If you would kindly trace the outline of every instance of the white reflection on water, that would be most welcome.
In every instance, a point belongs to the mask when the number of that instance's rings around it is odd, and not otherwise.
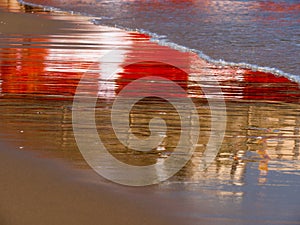
[[[201,0],[193,1],[189,0],[173,1],[154,0],[144,1],[105,0],[97,1],[92,0],[84,1],[71,0],[67,1],[53,0],[47,2],[47,4],[69,10],[86,13],[100,17],[97,20],[99,24],[104,24],[112,26],[116,25],[133,29],[140,29],[144,31],[150,31],[158,37],[163,44],[167,40],[186,47],[199,50],[214,59],[222,59],[228,62],[244,62],[256,65],[277,68],[288,73],[299,75],[299,65],[298,58],[294,56],[299,55],[299,31],[298,27],[300,11],[299,1],[295,0],[274,1],[270,0],[263,1],[259,0],[236,0],[232,1],[218,0]],[[44,0],[30,0],[30,2],[45,4]]]

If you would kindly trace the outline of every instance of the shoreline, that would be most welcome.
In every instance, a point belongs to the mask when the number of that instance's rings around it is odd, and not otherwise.
[[[174,217],[171,213],[165,212],[165,203],[160,200],[150,191],[138,191],[138,193],[130,188],[116,185],[105,180],[88,167],[82,170],[70,165],[63,160],[55,158],[44,153],[33,151],[25,146],[23,150],[24,142],[15,138],[15,144],[2,139],[0,143],[1,167],[1,179],[3,183],[0,188],[1,195],[0,218],[0,223],[4,225],[17,225],[22,224],[27,225],[44,224],[42,225],[65,224],[105,224],[109,225],[114,224],[126,224],[130,225],[151,224],[183,224],[182,219]],[[2,20],[13,26],[6,30],[7,34],[13,34],[17,32],[23,35],[32,34],[36,29],[36,34],[48,35],[62,28],[68,27],[73,25],[56,20],[53,21],[41,18],[37,21],[38,16],[20,13],[2,13]],[[25,26],[21,31],[17,26],[19,21],[36,25],[29,31]],[[42,23],[53,25],[53,29],[49,31],[49,25],[45,30]],[[1,135],[2,138],[12,134],[6,133],[2,128]],[[15,98],[22,98],[22,95],[16,93]],[[159,208],[156,204],[160,201]],[[29,95],[29,99],[34,96]],[[10,126],[8,130],[13,130]],[[26,125],[24,128],[26,134]],[[5,96],[10,99],[9,95]]]
[[[101,22],[98,23],[97,20],[101,21],[101,17],[90,14],[85,13],[78,11],[69,10],[61,8],[57,8],[54,6],[35,3],[29,2],[22,0],[16,0],[21,4],[28,5],[33,7],[37,7],[51,11],[65,12],[81,16],[85,16],[97,19],[93,19],[95,25],[98,25],[111,27],[115,27],[122,30],[132,32],[138,32],[147,35],[151,37],[150,41],[158,44],[162,46],[166,46],[175,50],[183,52],[191,52],[197,54],[200,58],[208,63],[213,64],[216,66],[225,67],[237,67],[243,69],[248,69],[252,71],[256,71],[266,73],[271,73],[275,75],[280,76],[287,78],[293,82],[297,82],[300,86],[300,74],[293,73],[287,72],[276,67],[272,67],[271,65],[263,66],[243,61],[242,62],[236,61],[227,61],[222,58],[218,59],[214,58],[200,50],[194,48],[190,48],[165,39],[164,35],[157,34],[147,30],[141,29],[143,28],[137,29],[133,29],[115,24],[114,26],[110,24],[101,24]],[[96,18],[99,17],[100,19]]]
[[[11,140],[1,140],[0,145],[1,153],[1,179],[6,182],[0,188],[2,203],[0,207],[0,222],[4,225],[29,225],[41,224],[45,225],[62,224],[93,224],[97,223],[111,225],[125,224],[132,225],[149,224],[168,225],[194,224],[195,221],[179,215],[175,215],[174,212],[179,212],[181,205],[172,198],[162,199],[150,188],[137,189],[114,184],[101,177],[88,167],[81,169],[81,165],[77,168],[55,155],[47,153],[42,150],[35,151],[35,145],[48,145],[43,141],[39,141],[39,136],[43,136],[41,131],[30,133],[32,122],[28,123],[18,122],[14,123],[12,117],[1,120],[10,122],[4,122],[0,132],[2,138],[7,138]],[[81,27],[81,24],[72,24],[59,18],[52,20],[43,16],[12,12],[2,12],[4,25],[13,25],[6,30],[6,35],[24,35],[26,40],[26,35],[41,35],[46,36],[53,33],[66,34],[71,27]],[[31,92],[29,86],[14,90],[14,78],[10,81],[5,79],[4,84],[13,83],[12,86],[6,88],[2,84],[2,109],[6,111],[5,106],[10,108],[15,102],[19,102],[26,111],[29,105],[36,107],[34,101],[40,97]],[[54,91],[54,98],[47,96],[41,96],[41,100],[51,101],[56,100],[69,101],[70,97],[63,95],[58,97]],[[18,21],[27,24],[34,22],[35,26],[28,30],[25,25],[22,30],[17,29]],[[46,112],[40,105],[41,109],[33,114],[48,117],[48,108],[53,106],[46,107]],[[24,65],[24,70],[30,72],[29,68],[34,68],[34,64]],[[37,49],[32,52],[34,56],[44,54]],[[53,29],[44,29],[44,24],[48,24],[48,20]],[[34,145],[26,144],[28,138]],[[16,114],[10,111],[7,115],[12,116]],[[6,98],[8,102],[8,106],[4,103]],[[30,101],[25,104],[24,99]],[[15,110],[19,111],[18,106]],[[10,50],[11,46],[6,48]]]
[[[297,84],[270,74],[228,67],[222,68],[214,67],[192,54],[180,52],[152,43],[149,36],[136,33],[123,32],[113,28],[105,28],[88,23],[85,17],[70,16],[71,20],[66,21],[67,16],[61,18],[53,13],[46,13],[38,18],[40,23],[54,22],[53,31],[31,28],[24,31],[17,43],[10,45],[10,39],[3,41],[9,45],[2,53],[2,67],[1,105],[2,137],[7,135],[17,145],[10,148],[2,145],[3,179],[9,182],[3,189],[3,199],[7,204],[1,206],[0,222],[16,225],[23,224],[53,224],[92,224],[96,221],[102,224],[194,224],[202,222],[206,224],[222,224],[237,222],[249,225],[257,221],[268,224],[277,222],[270,216],[275,206],[265,209],[266,217],[244,216],[249,212],[239,205],[242,198],[247,198],[261,186],[267,189],[273,173],[280,169],[280,160],[276,161],[279,156],[288,161],[297,156],[298,121],[297,116],[300,92]],[[71,123],[71,100],[82,72],[95,64],[91,55],[101,53],[102,49],[110,49],[115,45],[123,46],[123,59],[115,58],[122,63],[129,64],[142,56],[148,59],[155,57],[159,60],[171,54],[182,67],[189,68],[192,64],[196,69],[190,71],[190,76],[178,72],[173,78],[195,101],[201,103],[199,110],[204,119],[208,116],[203,94],[191,84],[195,84],[200,75],[216,76],[222,86],[228,108],[228,129],[221,156],[204,177],[197,167],[200,150],[185,169],[164,184],[142,188],[133,188],[116,185],[103,179],[90,169],[79,169],[83,159],[78,157],[79,152],[74,142]],[[135,79],[131,76],[137,71],[141,71],[141,64],[129,66],[115,78],[110,80],[109,85],[100,83],[98,88],[105,87],[103,92],[98,92],[101,99],[98,106],[102,113],[97,117],[103,122],[109,115],[106,111],[118,92],[129,82]],[[215,190],[211,187],[204,191],[199,187],[193,192],[193,184],[204,184],[209,186],[209,182],[220,186],[234,183],[234,191]],[[254,142],[261,137],[269,137],[268,149],[271,159],[269,163],[260,158],[265,152],[259,152],[261,146]],[[248,188],[246,169],[254,174],[261,172],[259,176],[251,177],[252,181],[258,179],[257,186]],[[35,20],[38,13],[34,15],[21,13],[15,15],[19,21]],[[296,224],[295,220],[283,218],[281,222],[287,224]],[[203,147],[208,138],[204,135],[199,146]],[[255,156],[247,158],[246,153],[253,154],[260,153]],[[88,87],[92,95],[98,90]],[[16,67],[18,63],[23,66],[21,71]],[[29,32],[34,32],[33,37],[28,38]],[[99,69],[106,62],[99,62]],[[295,152],[290,148],[294,143]],[[159,74],[166,70],[157,70]],[[153,63],[154,68],[160,67]],[[154,156],[155,161],[160,157]]]

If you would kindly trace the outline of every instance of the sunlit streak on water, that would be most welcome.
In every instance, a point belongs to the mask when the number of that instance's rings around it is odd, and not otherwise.
[[[97,16],[96,23],[114,26],[116,25],[132,29],[138,29],[152,33],[162,44],[168,41],[176,43],[191,49],[199,50],[212,58],[217,60],[222,59],[228,62],[245,62],[254,65],[276,68],[288,73],[299,75],[299,36],[300,6],[299,1],[295,0],[273,1],[275,0],[236,0],[232,1],[224,0],[200,0],[194,1],[188,0],[174,1],[152,0],[147,1],[127,0],[101,0],[97,1],[91,0],[79,1],[71,0],[67,1],[53,0],[27,0],[30,2],[65,9]]]

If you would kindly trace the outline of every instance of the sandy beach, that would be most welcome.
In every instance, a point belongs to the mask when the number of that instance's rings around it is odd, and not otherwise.
[[[37,7],[26,7],[13,1],[0,0],[0,122],[1,186],[0,223],[4,225],[71,224],[171,224],[175,225],[208,224],[298,224],[300,219],[298,212],[299,201],[298,192],[300,186],[299,173],[299,131],[300,93],[299,84],[268,72],[255,71],[245,68],[215,65],[207,62],[194,53],[175,50],[152,41],[149,35],[93,24],[90,20],[94,18],[62,12],[49,12]],[[174,82],[186,92],[184,96],[172,93],[176,98],[189,97],[195,103],[199,118],[201,134],[191,160],[177,173],[167,181],[145,187],[127,187],[108,181],[95,172],[84,159],[75,140],[72,123],[73,99],[78,85],[84,74],[88,74],[90,81],[84,83],[84,93],[88,96],[98,96],[95,118],[99,135],[114,157],[125,163],[142,166],[161,162],[173,152],[180,137],[179,117],[168,103],[155,98],[145,99],[135,106],[130,115],[130,122],[136,135],[143,138],[149,134],[148,123],[154,115],[161,116],[170,128],[162,144],[156,149],[148,153],[142,153],[126,148],[118,141],[112,127],[110,110],[119,93],[131,82],[154,74]],[[209,100],[219,102],[222,96],[226,101],[226,128],[224,138],[216,159],[204,171],[201,166],[201,159],[211,136],[212,117],[209,108]],[[105,77],[105,65],[114,62],[119,73]],[[118,55],[107,62],[102,56],[118,47]],[[91,127],[82,128],[81,135],[85,136]],[[140,93],[133,89],[130,93],[133,98]],[[167,57],[176,67],[164,63]],[[159,92],[160,88],[153,87],[150,91]],[[213,78],[218,81],[219,87],[212,83]],[[206,87],[208,92],[199,87],[198,83]],[[91,140],[86,136],[87,145]]]
[[[89,185],[79,179],[87,178],[92,179],[98,178],[96,174],[86,175],[79,171],[67,169],[62,163],[40,158],[23,152],[16,152],[15,148],[1,143],[1,177],[2,181],[1,190],[1,224],[5,225],[14,224],[178,224],[174,221],[151,204],[143,204],[145,197],[141,197],[133,196],[124,189],[114,187],[105,185]]]
[[[112,184],[108,184],[90,169],[83,172],[77,169],[72,169],[61,162],[57,161],[49,160],[47,156],[28,152],[23,152],[21,147],[15,145],[18,141],[13,144],[6,144],[7,140],[1,139],[1,177],[2,183],[1,188],[1,210],[0,223],[4,225],[31,224],[132,224],[177,224],[178,221],[174,220],[165,213],[163,213],[164,209],[150,204],[144,204],[147,199],[151,201],[149,196],[137,196],[131,195],[125,187],[117,187]],[[2,35],[16,34],[23,35],[44,35],[56,33],[65,33],[60,29],[68,29],[72,26],[66,22],[51,20],[44,18],[39,18],[35,15],[19,13],[1,12],[0,19],[2,21],[0,29]],[[5,128],[2,126],[1,137],[6,136]],[[93,181],[90,185],[85,180]]]

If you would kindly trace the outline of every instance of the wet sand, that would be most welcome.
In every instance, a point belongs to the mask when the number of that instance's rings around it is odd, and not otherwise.
[[[1,58],[1,126],[0,131],[3,142],[1,149],[1,175],[7,185],[2,185],[1,218],[4,224],[196,224],[203,222],[207,224],[252,224],[256,222],[263,224],[297,224],[299,217],[295,210],[299,205],[296,197],[282,195],[287,189],[294,193],[299,186],[297,172],[299,168],[299,85],[285,78],[266,73],[241,68],[221,67],[211,65],[189,51],[184,53],[150,42],[150,36],[91,24],[86,17],[74,16],[64,13],[48,13],[35,8],[20,7],[19,11],[36,12],[32,14],[1,12]],[[90,72],[97,84],[86,82],[86,92],[91,95],[98,94],[96,119],[98,131],[115,157],[128,163],[140,165],[158,162],[171,153],[178,138],[178,116],[174,115],[170,106],[164,102],[150,99],[137,105],[130,115],[137,134],[147,136],[147,123],[153,115],[153,107],[149,107],[150,103],[155,105],[159,114],[166,114],[165,118],[172,128],[160,150],[149,154],[141,154],[125,149],[116,141],[110,123],[110,108],[118,93],[131,81],[154,73],[174,81],[184,89],[197,105],[202,131],[196,151],[190,162],[177,174],[169,180],[161,184],[143,188],[132,188],[116,185],[97,175],[83,159],[76,145],[72,128],[72,100],[79,81],[89,68],[101,70],[106,64],[99,56],[117,46],[123,57],[114,59],[123,69],[112,78]],[[199,165],[210,134],[210,115],[206,99],[217,99],[221,95],[210,82],[209,77],[217,77],[227,104],[227,127],[224,141],[217,159],[205,172]],[[174,61],[189,73],[177,72],[172,67],[158,63],[170,55]],[[204,95],[202,90],[195,84],[199,81],[211,89],[210,95]],[[284,186],[286,182],[290,182],[286,189],[276,190],[277,186]],[[274,215],[274,211],[278,212],[284,208],[288,209],[283,214]],[[22,22],[21,30],[14,27]],[[258,210],[254,210],[254,204],[261,206]],[[293,178],[289,178],[283,174],[290,174]],[[16,12],[17,4],[11,10]],[[149,64],[149,59],[157,60]],[[264,144],[258,140],[267,140]]]
[[[60,161],[49,160],[48,155],[32,153],[24,151],[20,146],[16,146],[18,141],[15,137],[13,143],[7,144],[9,138],[1,139],[1,176],[2,184],[0,187],[1,196],[0,217],[0,223],[4,225],[31,224],[104,224],[177,224],[177,222],[167,216],[157,207],[148,202],[149,197],[131,195],[126,188],[118,187],[112,184],[108,184],[101,179],[92,170],[84,171],[73,169],[65,165]],[[2,37],[8,35],[47,35],[55,33],[61,34],[65,33],[63,29],[70,29],[70,25],[66,22],[52,20],[34,15],[18,13],[1,12],[0,18],[1,22],[0,30]],[[11,132],[6,132],[4,127],[7,121],[2,120],[1,137],[6,137]],[[10,49],[12,47],[2,42],[1,47],[2,54],[6,48]],[[1,61],[2,73],[3,75],[3,68],[7,63],[2,57]],[[20,94],[22,89],[13,90],[9,89],[14,93]],[[10,131],[14,129],[8,124]],[[86,180],[93,181],[92,183],[84,181]],[[51,137],[49,141],[55,141]],[[5,96],[1,101],[5,101]],[[34,65],[30,65],[34,69]],[[14,97],[10,100],[14,101]],[[5,109],[2,105],[1,109]],[[9,114],[13,115],[11,111]]]
[[[15,148],[1,143],[1,177],[2,183],[0,188],[1,204],[0,208],[1,212],[0,221],[2,225],[33,224],[79,224],[148,224],[181,224],[163,215],[154,205],[146,204],[145,199],[129,194],[123,189],[110,186],[100,185],[91,185],[79,180],[83,177],[91,179],[97,178],[95,174],[86,175],[79,171],[69,169],[60,162],[50,161],[46,159],[38,158],[34,155],[29,154],[25,152],[17,152]]]

